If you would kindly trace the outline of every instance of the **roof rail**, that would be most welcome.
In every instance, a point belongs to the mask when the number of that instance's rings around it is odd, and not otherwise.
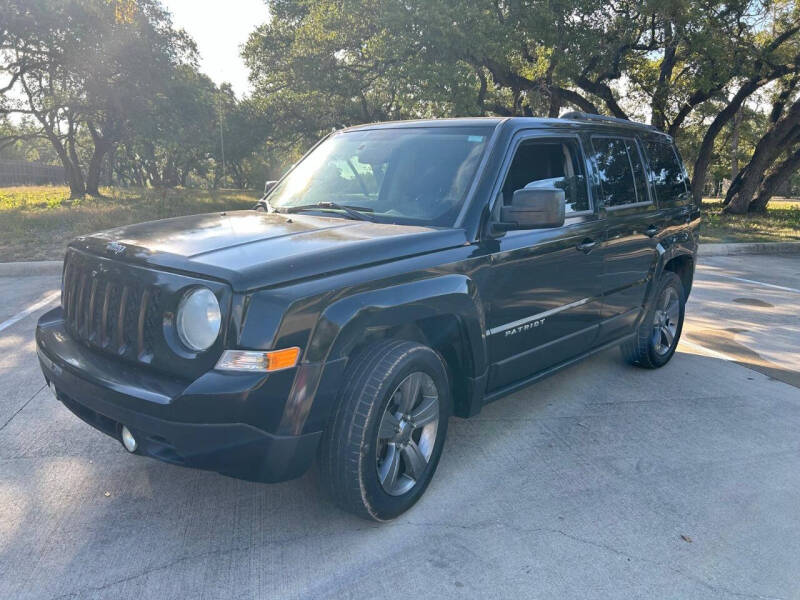
[[[560,116],[560,118],[578,120],[582,120],[602,122],[613,124],[645,128],[656,131],[659,130],[654,126],[625,119],[597,114],[593,114],[577,111],[571,111]]]

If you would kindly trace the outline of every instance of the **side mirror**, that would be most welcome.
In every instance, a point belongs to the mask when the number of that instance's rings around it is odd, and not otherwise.
[[[565,222],[565,194],[564,190],[556,188],[526,188],[517,190],[513,194],[511,206],[502,206],[501,211],[501,222],[492,224],[494,229],[502,231],[561,227]]]
[[[273,187],[277,184],[277,180],[269,180],[265,182],[264,191],[264,195],[265,195],[270,192]]]

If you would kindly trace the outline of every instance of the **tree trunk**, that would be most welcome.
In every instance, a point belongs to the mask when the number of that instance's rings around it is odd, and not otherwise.
[[[70,188],[70,198],[81,198],[86,194],[86,190],[80,169],[71,165],[66,167],[68,184]]]
[[[555,86],[551,86],[559,95],[560,99],[574,106],[585,113],[594,114],[598,114],[599,112],[598,108],[590,101],[575,91],[566,88]]]
[[[725,125],[739,110],[746,99],[767,81],[760,80],[750,80],[744,83],[727,105],[710,124],[702,141],[694,167],[692,179],[692,195],[696,205],[701,203],[708,170],[713,153],[713,147],[717,136]]]
[[[753,212],[765,212],[769,201],[773,196],[800,167],[800,146],[790,156],[776,167],[771,174],[764,179],[759,189],[756,199],[751,203],[750,210]]]
[[[589,93],[597,96],[602,99],[613,116],[619,118],[628,119],[628,115],[624,111],[619,105],[611,89],[607,84],[600,82],[594,82],[583,76],[579,76],[575,78],[575,82],[580,88]]]
[[[558,89],[553,87],[548,88],[550,95],[549,101],[548,116],[550,118],[557,118],[559,115],[562,103],[562,100]]]
[[[116,159],[117,149],[116,145],[112,145],[112,146],[107,155],[107,172],[106,185],[110,187],[114,185],[114,174],[116,171]]]
[[[794,36],[800,29],[800,24],[788,28],[776,37],[764,48],[765,54],[755,62],[753,71],[755,75],[742,86],[749,86],[755,84],[756,89],[761,86],[788,73],[798,61],[798,55],[787,64],[773,66],[771,72],[760,75],[770,54],[775,51]],[[719,83],[708,90],[696,91],[681,108],[669,129],[669,134],[676,138],[683,121],[695,107],[716,95],[724,89],[728,81]],[[704,185],[706,173],[704,169],[700,186],[701,191]],[[768,61],[766,64],[773,65],[772,61]],[[691,190],[695,193],[695,185]],[[696,202],[700,200],[695,196]],[[698,176],[695,171],[694,177]]]
[[[673,120],[669,125],[668,132],[673,138],[677,138],[683,123],[692,111],[699,105],[720,93],[725,88],[721,83],[707,90],[699,90],[694,92],[679,110]]]
[[[762,180],[765,172],[795,134],[795,129],[800,123],[800,99],[792,105],[785,117],[773,124],[757,144],[752,158],[731,186],[726,196],[724,212],[735,214],[743,214],[749,211],[750,203]]]
[[[692,194],[695,202],[699,204],[702,200],[702,194],[712,154],[714,141],[722,128],[736,113],[748,97],[757,90],[768,83],[788,73],[793,66],[786,64],[772,66],[768,73],[760,74],[765,63],[763,58],[756,61],[754,71],[755,75],[743,83],[733,98],[714,120],[704,136],[693,171],[692,184]],[[765,49],[769,53],[773,52],[800,30],[800,25],[796,25],[787,29],[770,42]],[[794,64],[800,59],[800,55],[795,55]]]
[[[77,156],[74,151],[74,145],[70,154],[61,139],[56,133],[54,128],[43,113],[34,112],[35,118],[41,123],[45,136],[53,147],[65,170],[66,179],[70,189],[70,198],[82,198],[85,194],[85,186],[83,174],[77,161]]]
[[[730,175],[731,182],[737,178],[739,171],[739,147],[740,127],[742,119],[742,110],[740,109],[733,118],[733,130],[731,140],[731,177]]]
[[[68,117],[68,131],[66,141],[66,147],[75,180],[80,183],[79,188],[81,197],[86,193],[84,173],[80,165],[80,160],[76,148],[76,139],[77,131],[72,113]]]
[[[100,180],[102,173],[103,161],[108,153],[112,150],[115,137],[113,134],[114,129],[110,124],[107,118],[103,123],[102,134],[93,121],[87,121],[87,127],[90,133],[94,146],[87,173],[86,182],[87,193],[96,197],[100,196],[99,188]]]
[[[46,135],[54,148],[59,159],[64,167],[67,181],[70,189],[70,198],[80,198],[84,196],[86,192],[83,176],[79,166],[73,164],[67,151],[57,136],[51,134]]]
[[[485,116],[485,101],[488,88],[488,82],[481,66],[480,68],[476,68],[476,74],[480,83],[477,99],[477,103],[480,116]]]
[[[110,149],[110,144],[102,140],[95,140],[94,150],[92,154],[87,172],[86,183],[86,192],[91,195],[97,197],[101,195],[99,191],[99,186],[102,169],[103,160]]]
[[[677,57],[677,50],[678,38],[674,34],[671,22],[665,18],[663,29],[664,33],[665,45],[664,54],[661,63],[658,80],[655,91],[652,98],[652,125],[661,131],[665,131],[667,123],[666,113],[672,74]]]

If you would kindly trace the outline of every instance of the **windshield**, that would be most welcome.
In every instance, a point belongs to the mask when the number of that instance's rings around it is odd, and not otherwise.
[[[268,197],[271,207],[279,211],[296,212],[299,207],[307,207],[348,217],[345,207],[361,212],[370,220],[404,224],[421,224],[435,226],[452,226],[458,216],[494,127],[479,127],[444,127],[381,129],[338,133],[323,142],[299,163]]]

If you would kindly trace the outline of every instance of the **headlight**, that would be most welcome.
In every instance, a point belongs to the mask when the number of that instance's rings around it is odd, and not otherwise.
[[[190,349],[198,352],[206,350],[212,345],[217,338],[221,327],[221,314],[219,304],[215,295],[207,288],[195,288],[184,295],[178,307],[176,322],[177,332],[182,343]]]

